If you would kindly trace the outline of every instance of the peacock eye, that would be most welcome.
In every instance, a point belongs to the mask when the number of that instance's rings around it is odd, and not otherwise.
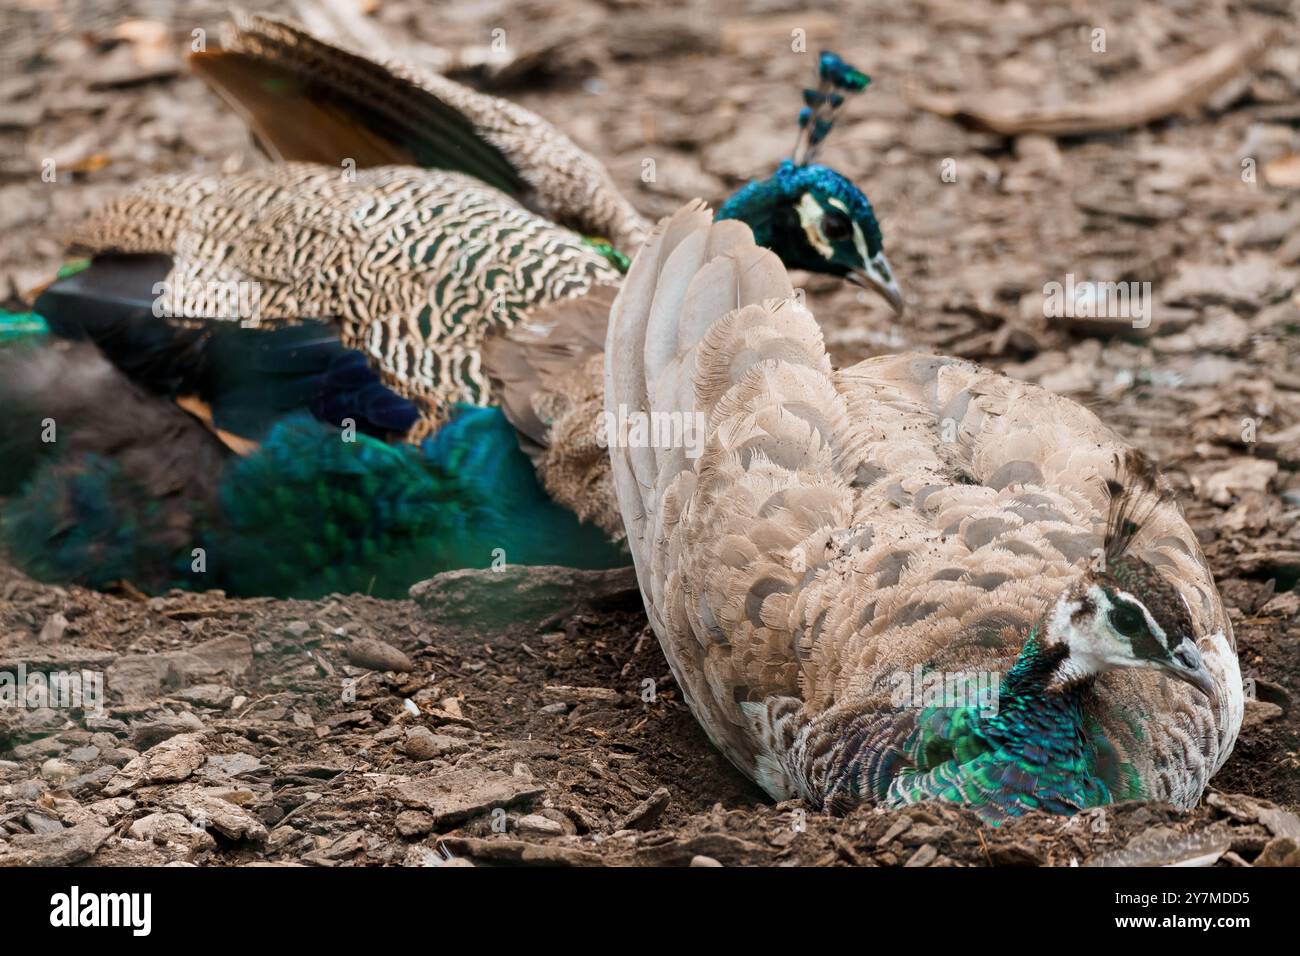
[[[852,233],[852,224],[846,216],[836,210],[827,210],[822,220],[822,230],[826,239],[833,242],[849,238]]]
[[[1147,629],[1145,616],[1139,609],[1128,603],[1121,601],[1114,606],[1109,613],[1109,622],[1115,630],[1126,637],[1133,638],[1145,633]]]

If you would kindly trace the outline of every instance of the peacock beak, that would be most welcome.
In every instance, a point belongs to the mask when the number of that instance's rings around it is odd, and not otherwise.
[[[851,271],[847,280],[863,288],[872,289],[886,300],[897,315],[902,315],[905,307],[901,290],[894,277],[893,272],[882,250],[868,260],[864,268]]]
[[[1217,696],[1218,686],[1213,676],[1205,665],[1199,650],[1191,639],[1185,638],[1172,654],[1167,668],[1172,675],[1193,685],[1213,701]]]

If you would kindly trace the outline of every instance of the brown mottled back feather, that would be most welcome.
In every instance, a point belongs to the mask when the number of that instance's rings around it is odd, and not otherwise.
[[[337,169],[305,163],[289,163],[234,176],[183,174],[151,179],[97,211],[73,235],[75,245],[93,252],[167,253],[173,256],[168,298],[204,315],[204,296],[213,288],[242,283],[256,289],[256,310],[249,316],[214,315],[242,320],[246,325],[275,325],[312,317],[336,320],[343,344],[365,353],[388,386],[420,405],[423,415],[410,437],[418,438],[437,429],[452,401],[487,404],[492,396],[478,350],[489,331],[510,326],[524,311],[620,279],[618,271],[577,235],[530,212],[499,191],[463,174],[406,167],[380,167],[345,176]]]

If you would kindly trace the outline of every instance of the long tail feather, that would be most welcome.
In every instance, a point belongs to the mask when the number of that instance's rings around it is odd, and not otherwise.
[[[211,519],[216,500],[216,480],[227,454],[219,442],[190,416],[134,386],[89,344],[40,343],[0,349],[0,478],[0,496],[12,496],[3,509],[2,537],[17,562],[39,577],[102,587],[126,577],[148,591],[177,586],[189,551]]]
[[[625,563],[626,556],[600,532],[548,498],[500,410],[465,408],[425,446],[390,445],[361,434],[349,441],[346,433],[300,412],[272,426],[264,443],[245,459],[232,455],[196,419],[132,384],[89,344],[56,343],[0,349],[0,496],[10,496],[0,509],[0,538],[17,564],[40,579],[101,588],[126,580],[142,591],[221,588],[233,594],[314,597],[339,590],[402,597],[412,583],[443,570],[505,563],[608,567]]]

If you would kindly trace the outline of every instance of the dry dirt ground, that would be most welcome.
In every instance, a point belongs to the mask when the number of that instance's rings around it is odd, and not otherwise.
[[[682,702],[625,576],[578,584],[551,570],[461,576],[425,587],[417,600],[234,601],[216,593],[144,597],[127,586],[115,596],[42,585],[0,563],[0,671],[88,669],[104,673],[109,702],[99,716],[61,710],[0,710],[0,864],[295,863],[331,866],[387,863],[1057,865],[1199,859],[1225,865],[1298,863],[1300,788],[1300,525],[1300,35],[1296,3],[1277,0],[1032,5],[981,0],[820,4],[810,13],[778,0],[684,5],[566,0],[543,3],[377,0],[363,24],[405,54],[518,98],[600,156],[646,212],[659,215],[698,194],[715,200],[789,152],[798,92],[813,58],[790,51],[792,30],[805,30],[811,52],[828,43],[876,78],[830,139],[822,157],[863,183],[881,218],[888,252],[909,297],[909,317],[896,323],[881,304],[833,281],[804,283],[839,361],[909,347],[968,356],[1084,401],[1163,463],[1215,569],[1256,696],[1235,752],[1197,811],[1122,804],[1067,819],[1033,815],[994,832],[949,806],[824,818],[771,802],[713,751]],[[59,265],[63,229],[140,176],[192,168],[235,170],[261,160],[237,121],[186,72],[177,52],[199,27],[215,38],[226,9],[215,2],[61,4],[53,0],[7,3],[0,77],[0,294],[15,302]],[[979,105],[1126,103],[1112,85],[1159,72],[1219,42],[1275,30],[1276,38],[1249,66],[1220,78],[1202,101],[1135,127],[1083,135],[992,132],[921,108],[943,94]],[[1045,283],[1074,280],[1150,282],[1151,327],[1044,317]],[[517,585],[532,589],[541,610],[508,624],[485,626],[483,610]],[[506,54],[492,52],[493,29],[505,29]],[[56,181],[41,180],[46,159],[55,160]]]

